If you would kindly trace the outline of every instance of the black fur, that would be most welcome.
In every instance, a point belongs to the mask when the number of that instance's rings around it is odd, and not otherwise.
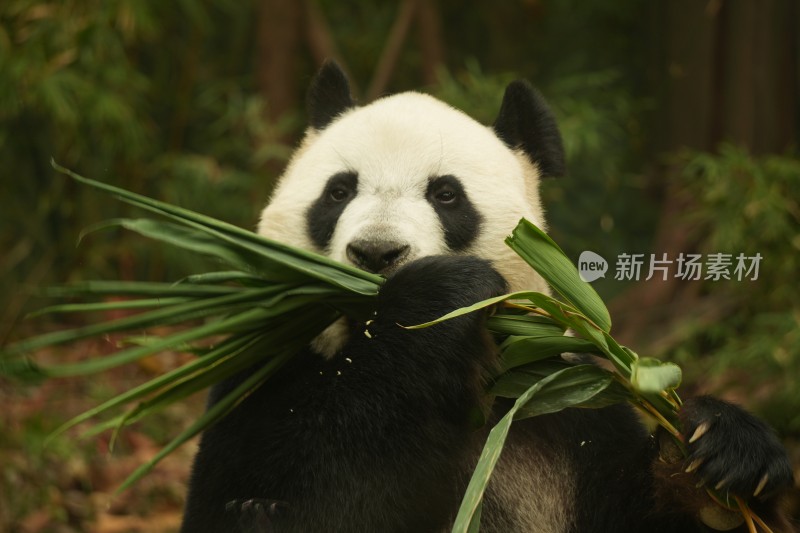
[[[481,435],[474,431],[472,413],[484,403],[484,379],[494,359],[494,347],[483,326],[484,316],[477,312],[427,329],[412,331],[399,327],[425,322],[453,309],[504,292],[505,282],[485,261],[473,258],[429,257],[404,266],[381,288],[375,320],[368,325],[369,337],[359,330],[336,357],[327,361],[309,352],[300,356],[203,435],[195,463],[182,533],[229,533],[264,530],[280,532],[435,532],[447,527],[466,487],[467,475],[482,444]],[[247,374],[215,387],[211,399],[212,404]],[[240,523],[251,515],[254,522],[242,528]]]
[[[308,234],[313,242],[322,250],[326,249],[332,237],[339,218],[347,205],[357,195],[358,177],[355,172],[342,172],[330,177],[322,193],[307,211],[306,216]]]
[[[688,444],[688,457],[685,463],[686,467],[698,460],[697,475],[712,487],[722,482],[720,490],[723,494],[729,492],[746,497],[753,496],[763,476],[767,475],[767,482],[758,495],[767,497],[779,489],[791,484],[793,475],[790,464],[784,460],[785,450],[771,428],[761,420],[749,414],[739,407],[707,396],[687,400],[682,410],[681,417],[685,434],[691,437],[701,424],[708,423],[709,430],[694,442]]]
[[[318,131],[325,128],[342,113],[355,106],[350,90],[349,83],[346,76],[337,63],[333,61],[327,61],[321,68],[313,80],[307,96],[307,104],[310,126]]]
[[[433,206],[444,230],[445,242],[451,250],[458,251],[465,249],[476,238],[481,226],[482,218],[469,200],[460,182],[456,177],[448,175],[432,178],[429,182],[426,194],[427,201]]]
[[[525,81],[519,80],[509,84],[505,92],[499,113],[493,126],[497,136],[511,148],[523,150],[533,162],[537,164],[542,176],[548,177],[563,176],[566,172],[563,144],[554,116],[538,91]]]

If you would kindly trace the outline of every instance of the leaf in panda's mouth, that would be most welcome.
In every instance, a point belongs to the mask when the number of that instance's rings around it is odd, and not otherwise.
[[[53,168],[80,182],[111,194],[124,202],[171,219],[186,228],[196,230],[192,232],[186,231],[181,235],[172,235],[162,227],[158,231],[151,227],[148,236],[156,236],[190,250],[199,251],[190,245],[191,240],[199,241],[195,245],[215,246],[233,254],[247,254],[246,258],[252,258],[251,254],[261,259],[256,265],[261,264],[270,275],[280,279],[303,279],[314,278],[355,293],[370,296],[375,295],[382,281],[381,277],[335,261],[323,256],[262,237],[252,232],[198,213],[81,176],[51,161]],[[152,221],[140,223],[140,228],[148,226]],[[220,260],[231,259],[224,253]]]
[[[101,422],[91,430],[120,429],[260,362],[267,361],[258,376],[254,375],[169,444],[164,451],[125,481],[125,488],[148,471],[170,451],[220,418],[345,311],[351,316],[365,315],[384,278],[307,251],[297,249],[197,213],[86,178],[53,163],[55,169],[82,183],[111,194],[125,202],[162,216],[163,219],[119,219],[90,229],[119,226],[176,247],[213,258],[226,270],[190,276],[173,284],[111,281],[85,282],[49,289],[48,296],[104,299],[110,296],[124,296],[126,300],[63,304],[44,309],[36,314],[126,310],[139,312],[123,318],[46,334],[0,348],[0,374],[28,380],[95,374],[167,350],[189,349],[200,354],[196,359],[113,398],[65,423],[55,434],[96,417],[117,413],[127,407],[128,411]],[[27,356],[40,348],[122,332],[139,336],[143,330],[169,325],[174,333],[134,342],[113,354],[79,363],[41,366]]]

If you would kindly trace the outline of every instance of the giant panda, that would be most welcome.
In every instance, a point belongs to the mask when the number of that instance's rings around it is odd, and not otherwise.
[[[524,81],[508,85],[496,121],[489,128],[428,95],[410,92],[385,97],[361,108],[353,102],[346,77],[335,63],[324,64],[309,90],[310,127],[262,213],[258,233],[388,277],[377,299],[374,319],[367,324],[345,319],[333,325],[274,377],[203,434],[192,471],[182,533],[448,532],[490,426],[509,406],[499,400],[490,407],[484,390],[498,362],[495,345],[484,326],[485,314],[475,313],[423,330],[409,331],[397,325],[423,323],[458,307],[515,289],[547,290],[543,282],[502,243],[522,216],[545,228],[538,188],[540,178],[564,174],[563,150],[556,122],[541,96]],[[777,511],[776,494],[793,479],[786,453],[768,426],[738,407],[709,397],[687,401],[681,412],[689,454],[687,461],[670,465],[658,443],[628,406],[572,410],[515,422],[484,499],[481,526],[482,532],[669,532],[705,532],[702,483],[742,496],[767,517]],[[247,372],[213,388],[210,405],[247,376]],[[474,412],[491,408],[490,424],[476,429]]]

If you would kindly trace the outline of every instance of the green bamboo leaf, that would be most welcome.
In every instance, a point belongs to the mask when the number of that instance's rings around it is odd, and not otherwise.
[[[653,358],[639,358],[633,366],[631,378],[631,384],[636,391],[645,394],[657,394],[663,391],[670,391],[679,387],[682,377],[681,369],[673,363],[663,362]]]
[[[176,369],[167,372],[110,399],[74,417],[63,424],[47,437],[46,444],[69,429],[77,425],[111,410],[131,402],[136,401],[186,376],[211,365],[222,357],[234,356],[248,346],[252,345],[259,334],[247,333],[238,336],[234,336],[227,339],[217,347],[201,357]]]
[[[260,360],[269,360],[271,354],[268,349],[271,340],[262,337],[252,343],[236,353],[226,355],[195,373],[184,378],[176,380],[169,384],[152,397],[139,403],[123,415],[115,420],[114,431],[109,445],[112,450],[120,431],[126,426],[130,425],[145,417],[161,411],[165,408],[213,385],[227,379],[252,366]]]
[[[245,331],[250,328],[254,328],[263,323],[270,313],[266,310],[257,308],[241,312],[225,319],[209,323],[187,330],[163,337],[146,346],[140,346],[120,351],[101,359],[93,359],[85,362],[50,366],[41,370],[47,377],[62,377],[88,375],[104,371],[115,367],[134,362],[142,358],[188,342],[198,341],[217,334]]]
[[[571,369],[561,371],[560,378],[550,381],[537,392],[534,401],[529,401],[516,411],[514,418],[517,420],[560,411],[568,407],[579,407],[594,399],[614,382],[612,373],[600,367],[588,364],[575,366]]]
[[[482,507],[483,501],[481,500],[478,505],[471,519],[467,533],[480,533],[480,525],[482,513]]]
[[[583,339],[562,335],[557,336],[521,337],[509,338],[501,347],[501,363],[503,371],[540,360],[566,353],[598,353],[597,347],[592,343]]]
[[[248,395],[265,381],[268,377],[274,373],[293,356],[293,352],[287,351],[276,356],[255,372],[232,391],[209,409],[205,413],[161,450],[155,457],[135,470],[122,484],[117,490],[116,494],[121,493],[146,475],[165,457],[189,440],[216,422],[228,413]]]
[[[216,321],[207,323],[200,326],[158,339],[151,344],[121,351],[101,359],[63,365],[55,365],[43,370],[50,377],[61,377],[83,375],[100,372],[118,366],[130,363],[157,352],[223,333],[239,333],[261,328],[270,321],[294,311],[302,311],[313,315],[313,308],[321,304],[326,296],[337,293],[336,289],[320,286],[305,286],[277,295],[274,300],[263,303],[250,303],[245,310]]]
[[[380,285],[384,280],[379,276],[360,271],[365,276],[355,276],[351,273],[354,268],[340,263],[336,263],[326,257],[313,255],[300,249],[295,249],[279,243],[265,239],[253,233],[249,233],[248,238],[242,238],[170,213],[142,205],[135,204],[191,227],[200,230],[221,241],[254,253],[261,256],[266,260],[273,261],[282,269],[286,267],[293,272],[299,273],[364,296],[375,296]]]
[[[581,337],[592,343],[598,348],[599,352],[607,358],[624,377],[630,378],[632,366],[638,357],[635,353],[619,345],[608,332],[600,330],[595,324],[579,313],[572,313],[568,312],[562,317],[564,325],[574,331]]]
[[[536,383],[517,399],[514,405],[490,432],[468,487],[452,529],[453,533],[464,533],[468,531],[474,515],[481,501],[492,472],[498,460],[511,425],[518,412],[532,402],[532,407],[524,412],[530,416],[558,411],[588,401],[610,384],[611,378],[609,373],[592,365],[581,365],[564,369],[546,377]]]
[[[248,286],[258,286],[267,283],[263,278],[241,271],[221,271],[219,272],[213,272],[190,275],[177,282],[179,283],[198,284],[223,284],[232,282]]]
[[[545,359],[506,371],[498,376],[489,391],[492,394],[497,396],[516,399],[521,396],[536,383],[547,377],[560,371],[575,366],[570,363],[560,358]]]
[[[276,347],[280,347],[281,351],[297,352],[310,343],[315,336],[337,318],[338,314],[326,307],[317,307],[270,323],[270,327],[257,333],[251,342],[201,368],[198,372],[171,381],[156,395],[141,403],[118,420],[117,430],[136,421],[230,377],[276,355]]]
[[[162,202],[116,187],[83,177],[51,161],[54,169],[90,186],[110,193],[125,202],[162,215],[187,226],[204,231],[212,236],[262,255],[269,259],[315,278],[364,295],[375,295],[379,286],[384,281],[381,277],[335,261],[329,258],[264,238],[254,233],[198,213]]]
[[[536,337],[543,336],[559,336],[564,334],[566,328],[561,324],[548,317],[537,315],[519,315],[497,314],[488,318],[487,327],[495,333],[507,335]]]
[[[616,377],[609,385],[609,386],[588,400],[575,407],[596,409],[618,404],[636,402],[635,394],[628,388]]]
[[[556,243],[542,231],[529,221],[522,219],[513,232],[511,236],[506,239],[506,243],[545,279],[551,287],[573,306],[584,314],[601,329],[606,332],[610,331],[611,325],[610,315],[602,300],[590,284],[581,279],[575,267]]]
[[[167,298],[154,298],[110,301],[72,304],[60,304],[47,307],[28,314],[26,318],[34,318],[48,314],[102,312],[124,310],[134,310],[170,306],[187,302],[189,299],[185,297],[169,297]]]
[[[265,281],[287,283],[309,281],[315,279],[273,261],[266,260],[264,256],[242,247],[236,246],[231,246],[231,242],[224,241],[207,233],[168,222],[148,219],[117,219],[104,224],[108,226],[119,226],[154,240],[204,255],[218,261],[223,262],[230,266],[252,274],[256,274]]]
[[[220,314],[236,308],[249,307],[254,304],[269,305],[282,299],[291,292],[287,290],[291,286],[281,285],[273,285],[265,288],[242,292],[236,292],[210,298],[196,299],[131,316],[72,329],[52,332],[12,344],[2,349],[0,355],[7,357],[30,352],[43,347],[77,341],[81,339],[137,329],[174,324]]]
[[[502,374],[492,388],[490,392],[498,396],[509,398],[518,398],[539,381],[566,368],[576,367],[576,365],[557,359],[539,361]],[[596,366],[596,368],[611,380],[603,389],[589,399],[573,406],[583,408],[599,408],[635,400],[634,393],[622,383],[618,375]],[[527,407],[519,411],[518,420],[528,413]],[[602,385],[599,381],[596,385]]]
[[[459,308],[431,321],[416,325],[401,326],[408,330],[420,329],[432,326],[447,320],[462,316],[472,312],[496,305],[506,300],[527,301],[534,307],[540,308],[557,322],[567,324],[569,315],[580,315],[575,309],[568,305],[542,293],[527,291],[520,291],[487,299],[465,307]],[[532,328],[538,328],[541,322],[528,324]],[[519,315],[511,315],[516,317]]]
[[[42,290],[42,294],[49,297],[81,297],[116,296],[153,297],[179,297],[198,298],[228,294],[247,290],[241,287],[216,285],[182,284],[151,282],[119,281],[84,281],[63,285],[58,285],[49,287]]]

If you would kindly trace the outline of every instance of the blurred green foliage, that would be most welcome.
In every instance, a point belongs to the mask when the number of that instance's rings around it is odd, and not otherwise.
[[[758,404],[774,425],[783,433],[800,434],[800,302],[796,288],[797,278],[800,267],[800,160],[794,155],[768,155],[755,158],[744,149],[725,144],[716,154],[686,153],[677,156],[683,169],[682,180],[687,192],[697,199],[699,208],[685,216],[696,224],[701,237],[698,249],[704,253],[726,253],[762,256],[757,281],[707,281],[702,288],[705,298],[721,309],[720,318],[708,323],[682,324],[686,333],[670,351],[669,356],[683,362],[690,379],[697,380],[731,371],[733,376],[724,385],[745,394],[753,404]],[[708,353],[714,357],[697,357]]]
[[[303,127],[303,109],[294,109],[277,123],[265,120],[269,106],[256,85],[258,2],[98,0],[4,0],[0,12],[0,240],[0,342],[27,333],[21,317],[29,309],[27,289],[73,279],[173,279],[197,261],[124,233],[95,233],[80,248],[75,246],[80,230],[103,219],[129,215],[127,208],[64,179],[49,168],[50,157],[82,174],[251,228],[277,174]],[[792,290],[798,272],[798,170],[794,153],[754,158],[741,149],[726,146],[717,153],[667,154],[656,152],[651,138],[662,126],[651,119],[661,93],[653,84],[653,54],[644,46],[654,31],[648,20],[648,3],[631,0],[596,2],[533,0],[464,3],[453,0],[438,1],[447,60],[435,86],[425,88],[488,124],[494,119],[506,82],[519,77],[531,80],[552,104],[561,126],[568,157],[568,177],[545,181],[543,195],[554,237],[572,258],[588,248],[606,257],[650,250],[665,186],[654,181],[652,169],[668,160],[685,169],[682,186],[693,198],[692,211],[685,215],[704,230],[699,245],[704,251],[759,252],[765,257],[759,282],[704,285],[699,297],[728,307],[716,323],[682,323],[684,342],[669,349],[696,377],[733,368],[776,386],[764,399],[766,404],[800,406],[797,388],[800,311]],[[318,0],[338,46],[359,88],[366,87],[397,12],[397,3]],[[391,91],[420,88],[421,52],[411,37],[392,74]],[[308,51],[298,53],[298,102],[314,67]],[[771,412],[785,430],[800,431],[798,417],[775,408]],[[602,295],[612,297],[630,287],[607,279],[596,284]]]
[[[164,259],[162,252],[123,233],[93,234],[90,244],[75,248],[79,230],[95,222],[127,213],[125,207],[56,175],[49,166],[50,159],[103,180],[252,228],[258,208],[269,186],[265,165],[285,158],[289,150],[276,139],[292,126],[293,116],[276,125],[263,121],[264,103],[253,86],[252,64],[252,3],[208,2],[144,2],[124,0],[45,2],[29,0],[9,0],[0,4],[0,159],[5,164],[0,189],[0,249],[7,251],[0,256],[0,340],[25,308],[27,289],[73,278],[163,277],[171,271],[181,271],[192,259],[176,253]]]

